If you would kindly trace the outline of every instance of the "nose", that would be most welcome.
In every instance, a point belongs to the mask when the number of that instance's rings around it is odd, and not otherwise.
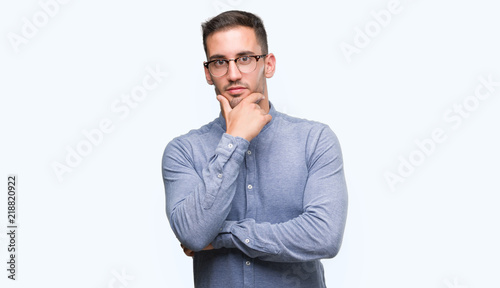
[[[228,80],[233,81],[235,81],[241,79],[242,76],[240,71],[238,67],[237,66],[235,61],[229,61],[228,66],[228,70],[227,77],[228,75]]]

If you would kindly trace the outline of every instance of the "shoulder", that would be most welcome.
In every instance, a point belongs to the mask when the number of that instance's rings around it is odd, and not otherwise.
[[[176,137],[171,140],[167,145],[164,151],[163,159],[167,157],[181,154],[186,155],[192,155],[194,150],[205,142],[219,135],[223,134],[223,130],[217,117],[216,119],[208,123],[197,129],[193,129],[185,134]]]
[[[287,146],[300,146],[304,150],[306,163],[309,170],[311,172],[315,171],[318,167],[322,167],[328,163],[342,163],[342,154],[339,141],[336,135],[331,128],[327,124],[316,121],[294,117],[281,113],[279,113],[277,118],[279,123],[280,134],[286,139]]]
[[[339,142],[338,141],[337,137],[331,128],[327,124],[317,121],[291,116],[277,111],[277,116],[279,120],[280,124],[280,128],[288,131],[286,132],[292,133],[300,137],[306,138],[310,141],[318,140],[321,138],[325,138],[331,141]]]

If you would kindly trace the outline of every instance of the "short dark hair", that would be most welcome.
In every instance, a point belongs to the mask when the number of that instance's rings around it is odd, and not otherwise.
[[[267,54],[268,52],[267,34],[262,21],[260,17],[248,12],[236,10],[230,10],[222,13],[210,19],[202,24],[203,42],[204,50],[207,55],[207,49],[206,40],[208,36],[216,32],[230,29],[239,26],[249,27],[253,29],[256,35],[257,40],[260,45],[262,50],[262,54]]]

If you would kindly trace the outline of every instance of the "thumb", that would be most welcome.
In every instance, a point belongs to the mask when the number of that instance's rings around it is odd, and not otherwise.
[[[249,95],[249,96],[242,100],[243,101],[247,101],[247,103],[254,103],[258,104],[259,102],[265,98],[265,96],[261,93],[256,92]]]
[[[232,109],[227,99],[221,95],[217,95],[217,99],[220,103],[222,111],[222,115],[223,114],[225,118],[227,114],[232,111]]]

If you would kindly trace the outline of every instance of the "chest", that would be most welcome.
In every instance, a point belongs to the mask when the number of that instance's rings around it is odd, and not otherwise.
[[[237,179],[237,188],[229,217],[234,217],[230,220],[237,220],[247,218],[252,218],[259,222],[264,222],[277,223],[286,221],[299,215],[303,212],[303,195],[307,180],[308,174],[305,156],[305,151],[298,146],[290,147],[281,147],[253,148],[251,145],[249,149],[245,154],[245,158],[240,168],[240,172]]]

